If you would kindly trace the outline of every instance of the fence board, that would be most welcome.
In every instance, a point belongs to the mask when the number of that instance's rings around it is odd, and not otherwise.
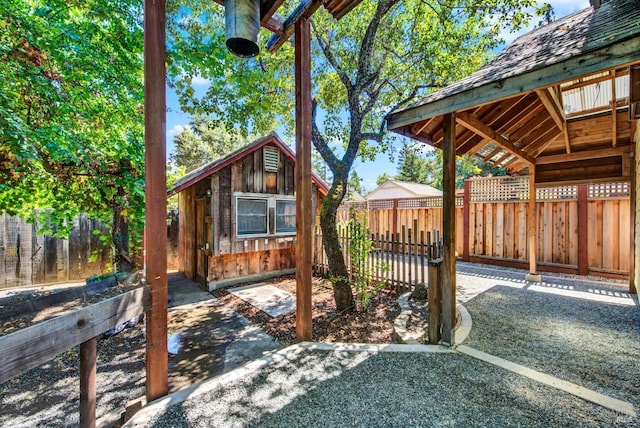
[[[22,219],[0,213],[0,288],[52,283],[82,279],[92,275],[103,273],[110,264],[110,251],[108,246],[102,245],[98,235],[91,234],[94,228],[98,228],[103,234],[106,230],[105,225],[82,214],[73,220],[71,232],[67,240],[37,233],[41,228],[39,223],[31,224]],[[96,260],[91,262],[92,254]]]
[[[464,230],[464,212],[461,206],[456,207],[457,229],[456,251],[458,256],[463,255],[464,233],[469,235],[469,255],[509,260],[528,260],[529,253],[527,224],[528,214],[527,203],[528,193],[523,180],[510,178],[496,179],[496,184],[489,183],[490,179],[485,179],[469,200],[469,230]],[[630,205],[628,195],[628,183],[612,183],[614,184],[588,186],[586,225],[588,243],[587,266],[593,274],[599,271],[628,274],[630,255]],[[564,186],[556,188],[537,188],[538,200],[536,204],[536,233],[538,262],[564,266],[570,269],[577,269],[579,256],[578,237],[579,209],[576,186]],[[402,227],[415,228],[413,221],[417,221],[418,231],[442,230],[442,208],[432,201],[428,204],[421,200],[399,200],[380,203],[369,209],[369,222],[372,233],[379,233],[382,237],[386,232],[401,231]],[[397,225],[393,224],[393,205],[397,206]],[[500,193],[493,199],[492,192]]]

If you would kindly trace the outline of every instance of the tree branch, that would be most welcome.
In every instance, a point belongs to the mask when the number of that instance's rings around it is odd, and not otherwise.
[[[312,101],[312,142],[317,151],[318,151],[333,173],[337,170],[339,161],[335,154],[330,149],[326,141],[318,128],[316,121],[317,102],[314,98]]]

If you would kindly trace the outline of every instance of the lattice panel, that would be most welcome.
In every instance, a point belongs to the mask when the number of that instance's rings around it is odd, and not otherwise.
[[[630,182],[620,182],[618,183],[609,183],[595,184],[589,185],[588,190],[588,198],[607,198],[626,197],[630,196]]]
[[[368,204],[369,209],[392,209],[393,207],[393,200],[372,200],[374,201],[369,201]]]
[[[550,187],[540,188],[536,189],[536,200],[558,200],[577,199],[577,186],[559,186],[557,187]]]
[[[478,179],[470,181],[470,202],[496,201],[523,200],[528,199],[529,192],[528,185],[528,177],[497,177],[488,179]]]
[[[398,208],[421,208],[425,207],[429,208],[436,207],[442,207],[443,200],[442,197],[423,197],[425,198],[405,199],[398,200]]]

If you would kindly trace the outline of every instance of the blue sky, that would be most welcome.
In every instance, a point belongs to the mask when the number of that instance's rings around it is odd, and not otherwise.
[[[354,165],[359,175],[363,180],[363,185],[367,191],[373,190],[376,186],[376,178],[385,172],[392,176],[397,173],[397,164],[390,163],[388,154],[379,154],[375,161],[364,163],[358,159]],[[177,97],[171,89],[167,87],[167,156],[173,151],[173,137],[181,132],[190,123],[190,116],[181,111]],[[553,6],[555,12],[556,18],[560,18],[583,9],[589,6],[589,0],[553,0],[548,2]],[[207,81],[203,79],[194,81],[197,93],[199,88],[204,93],[207,87]],[[516,34],[505,33],[503,37],[508,43],[529,29],[526,29]],[[397,153],[395,158],[397,162]]]

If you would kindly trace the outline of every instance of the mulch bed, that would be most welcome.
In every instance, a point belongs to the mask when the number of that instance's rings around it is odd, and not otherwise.
[[[338,313],[335,306],[332,286],[329,280],[314,277],[312,285],[312,315],[313,341],[324,342],[383,343],[392,343],[393,323],[400,312],[397,302],[398,296],[394,290],[384,289],[372,299],[365,312]],[[285,344],[295,343],[295,313],[284,314],[273,318],[223,289],[212,292],[214,296],[252,322],[263,328],[266,332]],[[270,280],[269,284],[295,295],[296,287],[295,277],[289,276]],[[416,311],[416,320],[421,317]]]

